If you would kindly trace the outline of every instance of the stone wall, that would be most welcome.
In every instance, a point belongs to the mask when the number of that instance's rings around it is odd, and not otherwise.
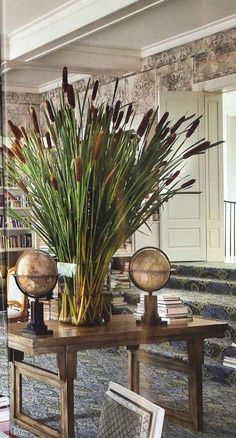
[[[132,101],[136,102],[136,108],[137,114],[143,113],[148,109],[156,104],[158,91],[187,91],[192,90],[193,84],[231,74],[236,72],[236,29],[232,28],[195,41],[157,54],[143,59],[142,64],[142,71],[122,78],[119,83],[118,96],[124,103]],[[115,79],[107,76],[93,76],[91,79],[91,88],[97,77],[100,82],[100,99],[108,102],[111,98]],[[75,88],[82,93],[86,88],[88,82],[82,79],[74,84]],[[56,99],[57,90],[55,89],[41,95],[41,101],[47,98]]]
[[[195,41],[157,54],[143,59],[142,64],[142,71],[125,77],[120,80],[119,84],[117,97],[121,99],[123,103],[130,102],[135,102],[137,114],[142,114],[157,103],[157,91],[184,91],[192,90],[193,84],[231,74],[236,72],[236,29],[232,28]],[[28,126],[29,122],[29,116],[28,109],[32,105],[36,108],[37,112],[40,110],[40,103],[45,99],[51,98],[55,101],[57,94],[57,89],[54,89],[49,92],[40,95],[34,94],[24,94],[7,92],[5,97],[6,105],[6,119],[11,119],[19,126],[24,125]],[[115,78],[107,76],[93,76],[91,79],[91,88],[97,77],[100,82],[99,99],[103,101],[109,101],[112,96]],[[74,84],[75,88],[82,94],[86,88],[87,82],[82,79]]]

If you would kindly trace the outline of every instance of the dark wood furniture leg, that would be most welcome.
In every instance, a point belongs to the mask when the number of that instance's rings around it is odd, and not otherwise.
[[[128,388],[133,391],[139,394],[139,382],[140,368],[138,359],[137,354],[139,350],[139,345],[136,345],[132,346],[127,346],[128,354]]]
[[[179,372],[188,375],[188,399],[189,407],[188,411],[172,408],[165,406],[157,400],[153,401],[162,406],[166,411],[166,417],[171,419],[174,421],[187,426],[194,430],[201,431],[203,430],[203,408],[202,385],[202,366],[204,359],[204,339],[194,337],[191,339],[186,341],[187,343],[188,363],[184,362],[178,359],[170,358],[165,357],[159,354],[148,352],[143,350],[139,350],[139,346],[134,346],[128,347],[128,378],[129,388],[139,394],[139,366],[140,362]]]
[[[58,361],[59,377],[61,381],[61,432],[63,438],[72,438],[75,436],[74,425],[74,379],[76,379],[77,357],[77,351],[74,350],[73,347],[66,347],[66,351],[64,355],[58,354]]]
[[[191,369],[191,373],[189,376],[189,411],[196,430],[201,432],[203,429],[203,404],[202,381],[202,366],[204,362],[204,339],[198,338],[197,337],[187,341],[188,364],[190,365]]]
[[[65,347],[54,353],[57,353],[58,369],[58,373],[51,372],[30,364],[23,362],[24,354],[15,350],[10,350],[10,358],[12,362],[12,420],[22,427],[34,433],[39,434],[40,438],[48,437],[53,438],[74,438],[74,380],[76,377],[76,372],[77,352],[71,347]],[[59,388],[61,392],[61,430],[60,432],[26,415],[22,411],[22,376],[24,375],[46,384],[54,386]]]

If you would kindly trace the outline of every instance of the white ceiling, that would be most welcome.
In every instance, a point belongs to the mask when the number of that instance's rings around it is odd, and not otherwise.
[[[120,75],[139,70],[141,66],[141,58],[231,27],[236,26],[236,0],[101,0],[0,0],[6,4],[4,31],[5,35],[3,71],[7,72],[6,79],[8,88],[21,91],[40,92],[51,88],[60,82],[62,68],[66,64],[73,76],[70,80],[75,80],[85,75],[95,74]]]
[[[67,6],[71,3],[75,3],[75,0],[23,0],[3,0],[5,21],[5,33],[10,34],[13,32],[18,30],[29,23],[46,16],[51,13],[54,13],[57,8],[62,8]]]

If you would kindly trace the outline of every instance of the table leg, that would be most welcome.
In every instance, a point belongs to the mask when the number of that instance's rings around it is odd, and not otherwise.
[[[15,361],[23,361],[24,357],[24,353],[21,352],[16,350],[10,349],[9,350],[9,360],[11,363],[11,378],[12,382],[11,387],[11,416],[13,419],[16,417],[16,413],[22,410],[22,378],[21,373],[20,375],[17,368],[15,365]]]
[[[127,347],[128,351],[128,385],[129,389],[130,389],[138,394],[139,394],[139,368],[140,368],[138,359],[137,358],[137,352],[139,349],[139,345],[134,345],[136,346],[129,346]]]
[[[202,366],[204,362],[204,339],[198,338],[194,338],[187,341],[188,362],[191,367],[191,372],[189,376],[189,412],[196,430],[201,431],[203,430],[203,404],[202,381]]]
[[[66,347],[66,351],[64,355],[63,353],[58,353],[57,357],[58,361],[59,377],[61,381],[61,434],[62,438],[72,438],[75,436],[74,427],[74,379],[76,378],[77,358],[77,352],[71,347]]]

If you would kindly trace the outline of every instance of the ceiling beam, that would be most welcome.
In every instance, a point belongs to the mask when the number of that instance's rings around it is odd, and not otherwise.
[[[81,0],[74,4],[49,16],[48,18],[43,17],[42,20],[37,20],[9,35],[9,49],[5,59],[8,60],[20,59],[26,61],[36,59],[46,54],[63,47],[75,41],[79,41],[86,36],[94,33],[111,25],[143,11],[167,0],[120,0],[118,2],[107,0]]]

